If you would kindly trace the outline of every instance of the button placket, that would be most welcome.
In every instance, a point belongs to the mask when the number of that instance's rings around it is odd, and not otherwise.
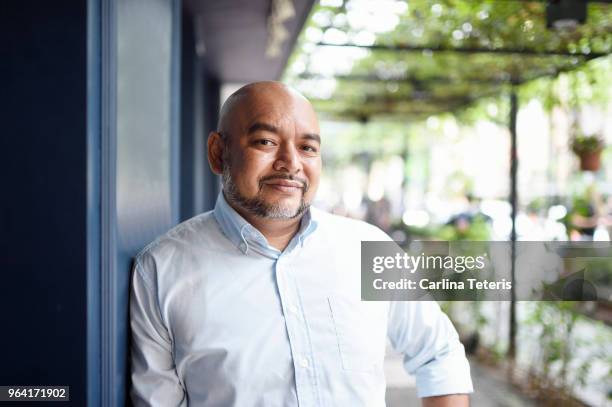
[[[294,314],[294,315],[299,317],[299,309],[296,305],[292,304],[291,303],[288,307],[290,313]]]
[[[302,356],[301,358],[300,356],[299,362],[300,366],[304,368],[308,368],[310,366],[308,358]]]
[[[314,364],[311,357],[307,328],[303,319],[299,302],[298,288],[293,280],[294,276],[291,272],[290,260],[291,256],[287,253],[283,253],[277,260],[276,265],[276,278],[278,286],[282,308],[285,313],[285,323],[291,345],[291,350],[293,358],[298,398],[301,403],[311,404],[314,403],[313,397],[317,398]]]

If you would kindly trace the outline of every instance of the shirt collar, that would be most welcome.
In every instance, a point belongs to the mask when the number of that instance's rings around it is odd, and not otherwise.
[[[246,255],[250,249],[254,249],[262,254],[270,256],[275,258],[280,256],[281,252],[277,249],[269,245],[264,235],[247,221],[233,208],[229,204],[225,198],[223,192],[219,192],[213,213],[223,232],[233,244],[237,247]],[[312,234],[317,228],[318,220],[315,212],[308,209],[302,217],[299,230],[287,246],[286,251],[291,251],[297,246],[303,247],[306,238]]]

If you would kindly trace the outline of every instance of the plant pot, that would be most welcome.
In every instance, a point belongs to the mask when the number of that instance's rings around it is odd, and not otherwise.
[[[579,157],[580,163],[580,169],[583,171],[592,171],[594,172],[599,170],[601,165],[601,150],[597,151],[580,153]]]

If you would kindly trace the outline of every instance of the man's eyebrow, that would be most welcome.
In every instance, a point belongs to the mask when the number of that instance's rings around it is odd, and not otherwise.
[[[276,126],[269,124],[261,122],[256,122],[250,126],[248,130],[248,134],[250,134],[254,133],[258,131],[266,131],[274,133],[278,133],[280,131],[279,130]]]
[[[302,138],[310,140],[313,140],[320,144],[321,144],[321,139],[319,135],[314,133],[307,133],[303,135]]]
[[[256,122],[250,126],[248,130],[248,134],[252,134],[258,131],[266,131],[274,133],[280,133],[280,129],[273,125],[267,123],[261,122]],[[319,135],[315,133],[306,133],[302,135],[302,139],[312,140],[317,142],[321,145],[321,139]]]

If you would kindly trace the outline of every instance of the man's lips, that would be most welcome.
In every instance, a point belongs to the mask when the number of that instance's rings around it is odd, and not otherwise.
[[[304,190],[304,184],[300,182],[291,180],[283,179],[275,179],[264,182],[264,185],[281,192],[294,192],[298,190]]]
[[[303,184],[299,182],[295,181],[280,179],[276,180],[272,180],[264,183],[268,185],[283,186],[288,187],[303,188]]]

